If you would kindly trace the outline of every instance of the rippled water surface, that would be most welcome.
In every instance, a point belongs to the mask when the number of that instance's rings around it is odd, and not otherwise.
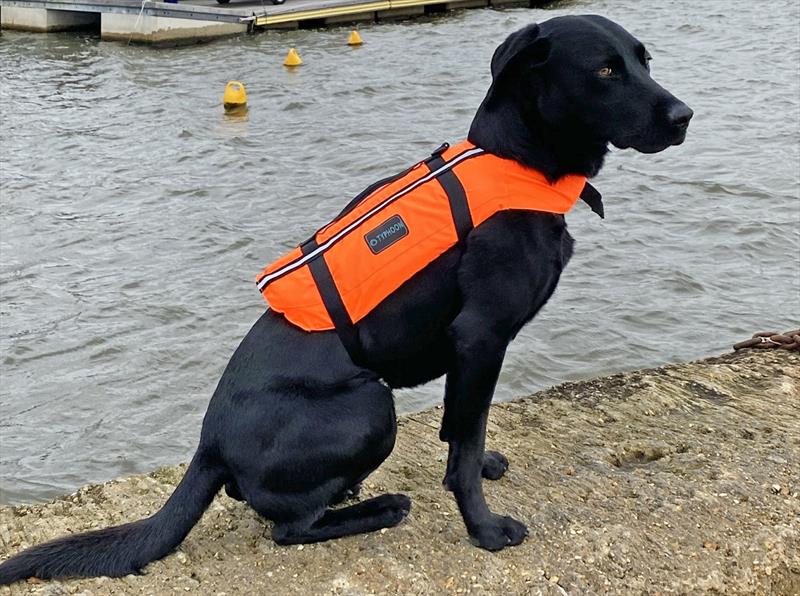
[[[800,300],[799,242],[800,10],[793,0],[762,2],[603,1],[565,2],[550,10],[470,10],[415,21],[361,26],[366,45],[355,50],[344,45],[347,29],[266,33],[180,49],[128,46],[73,34],[38,35],[3,32],[0,41],[2,212],[0,223],[0,374],[0,502],[40,501],[80,485],[187,459],[193,451],[206,403],[231,352],[265,307],[252,281],[262,266],[301,240],[369,183],[419,160],[442,141],[462,138],[489,82],[488,62],[494,48],[512,29],[559,14],[597,12],[617,20],[646,43],[654,56],[653,75],[696,111],[686,144],[655,155],[614,152],[596,183],[605,196],[607,219],[602,222],[580,204],[568,219],[578,248],[553,299],[510,349],[495,399],[509,399],[561,381],[718,353],[756,330],[796,327]],[[247,119],[224,118],[219,99],[229,78],[246,82],[251,107]],[[400,411],[419,409],[440,402],[440,383],[398,393]],[[297,46],[306,64],[292,73],[280,65],[289,46]]]

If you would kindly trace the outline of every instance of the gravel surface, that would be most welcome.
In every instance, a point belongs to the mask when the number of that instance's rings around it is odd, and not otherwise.
[[[774,351],[748,351],[710,359],[558,386],[515,402],[493,406],[488,433],[488,447],[507,453],[512,465],[503,480],[484,483],[491,507],[528,523],[530,535],[522,545],[492,554],[470,545],[453,499],[441,486],[447,450],[436,438],[440,411],[432,410],[402,418],[394,455],[363,485],[362,498],[388,491],[408,493],[415,504],[407,520],[394,529],[314,545],[279,547],[270,540],[270,526],[245,505],[220,494],[180,548],[162,561],[149,565],[142,576],[51,582],[28,581],[0,589],[0,594],[217,594],[581,594],[604,593],[646,594],[800,594],[800,354]],[[0,508],[0,560],[26,546],[59,536],[134,520],[157,511],[186,468],[178,466],[85,488],[47,504]]]

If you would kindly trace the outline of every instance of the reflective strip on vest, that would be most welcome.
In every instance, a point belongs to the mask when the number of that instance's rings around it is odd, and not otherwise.
[[[257,278],[257,286],[272,309],[283,314],[292,323],[307,331],[338,330],[347,345],[342,328],[357,323],[404,283],[461,240],[469,231],[502,210],[529,210],[563,214],[569,211],[578,199],[587,180],[582,176],[568,175],[551,185],[541,173],[511,160],[499,158],[465,141],[452,147],[443,146],[432,158],[417,164],[400,176],[379,187],[339,217],[317,231],[311,239],[265,268]]]

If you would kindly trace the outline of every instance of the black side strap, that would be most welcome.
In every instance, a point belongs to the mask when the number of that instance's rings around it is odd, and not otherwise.
[[[310,271],[320,293],[324,305],[334,325],[336,331],[351,359],[357,365],[364,362],[363,348],[360,342],[357,330],[347,311],[330,272],[323,253],[308,262]],[[459,241],[463,240],[474,227],[464,189],[457,177],[451,169],[439,175],[437,179],[447,195]],[[381,186],[406,173],[405,171],[399,175],[379,181],[353,199],[340,216],[346,213],[372,192]],[[441,155],[450,145],[442,144],[425,163],[433,172],[446,164]],[[301,254],[306,255],[318,248],[317,238],[313,237],[301,245]]]
[[[587,181],[579,197],[590,206],[591,210],[597,214],[602,219],[604,219],[604,208],[600,192]]]
[[[448,197],[457,235],[459,241],[463,241],[474,226],[464,188],[453,171],[450,169],[436,177]],[[442,146],[434,152],[432,157],[425,161],[432,172],[445,165],[445,161],[440,155],[447,146]]]
[[[363,349],[359,340],[357,330],[348,313],[337,289],[326,261],[324,254],[320,254],[308,263],[310,271],[320,293],[324,305],[334,325],[336,331],[343,345],[354,363],[358,365],[363,362]],[[319,246],[313,237],[301,246],[301,250],[304,255],[314,250]]]

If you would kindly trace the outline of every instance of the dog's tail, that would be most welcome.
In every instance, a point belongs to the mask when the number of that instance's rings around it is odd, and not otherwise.
[[[32,547],[0,564],[0,586],[32,577],[41,579],[104,576],[117,577],[138,572],[145,565],[166,555],[180,543],[198,521],[224,482],[225,472],[221,465],[211,463],[199,450],[176,489],[161,509],[149,518],[118,526],[59,539]]]

